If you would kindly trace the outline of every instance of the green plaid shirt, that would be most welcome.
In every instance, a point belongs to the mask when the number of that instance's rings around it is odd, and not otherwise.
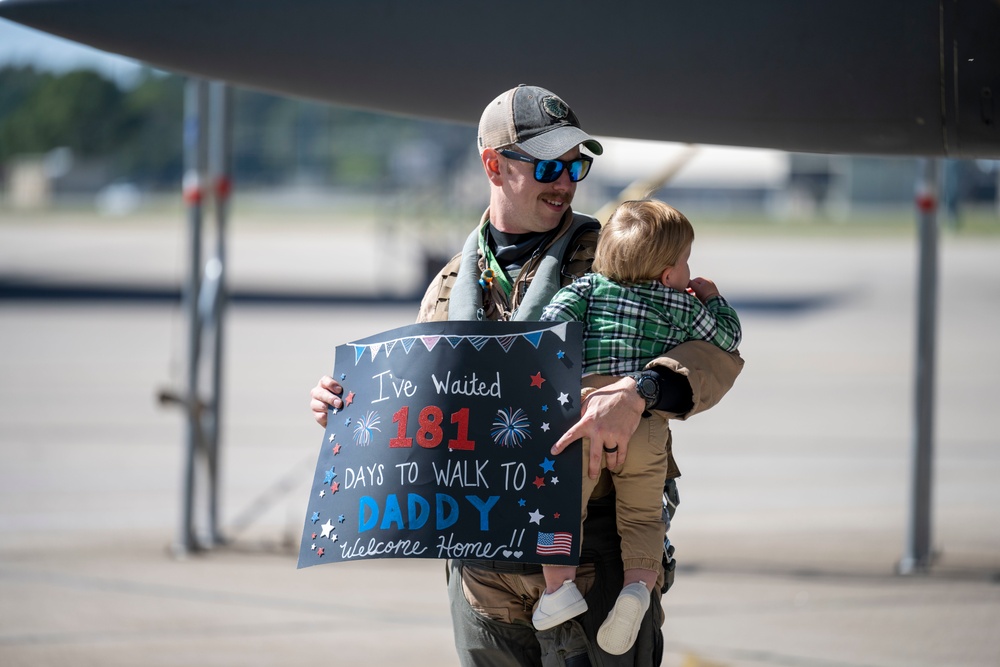
[[[729,352],[735,351],[741,340],[741,325],[736,312],[722,296],[713,297],[704,305],[693,295],[666,287],[655,281],[639,285],[621,285],[599,274],[588,273],[557,292],[541,317],[542,321],[579,321],[584,323],[583,343],[584,363],[583,372],[618,376],[642,370],[646,364],[677,345],[690,340],[705,340]]]

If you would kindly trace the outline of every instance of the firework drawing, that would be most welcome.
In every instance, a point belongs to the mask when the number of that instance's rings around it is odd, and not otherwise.
[[[353,437],[355,444],[362,446],[368,446],[372,443],[374,436],[374,431],[380,431],[377,424],[380,424],[380,417],[377,412],[371,411],[367,413],[356,422]]]
[[[531,437],[529,420],[523,410],[519,408],[515,411],[512,407],[507,410],[498,410],[497,415],[492,425],[491,434],[496,444],[505,447],[521,446],[523,442]]]

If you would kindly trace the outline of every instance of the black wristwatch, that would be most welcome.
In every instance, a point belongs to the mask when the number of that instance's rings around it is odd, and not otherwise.
[[[627,374],[637,382],[636,388],[638,395],[644,399],[646,411],[650,410],[659,403],[660,397],[660,385],[658,376],[655,373],[648,371]]]

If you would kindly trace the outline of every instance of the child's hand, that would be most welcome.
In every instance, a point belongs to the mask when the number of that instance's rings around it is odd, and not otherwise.
[[[689,291],[693,293],[702,303],[715,296],[719,296],[720,292],[714,282],[706,278],[700,277],[692,279],[689,283]]]

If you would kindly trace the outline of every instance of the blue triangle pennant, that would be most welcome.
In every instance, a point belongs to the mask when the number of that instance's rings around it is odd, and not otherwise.
[[[525,339],[536,349],[538,349],[544,331],[537,331],[535,332],[530,332],[522,334]]]

